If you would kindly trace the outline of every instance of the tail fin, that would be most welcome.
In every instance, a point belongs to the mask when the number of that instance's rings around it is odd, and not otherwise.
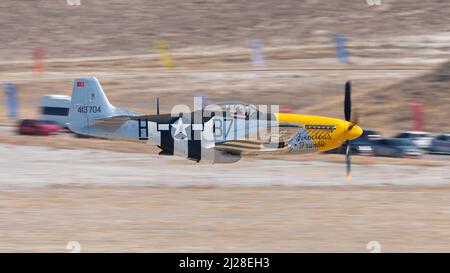
[[[74,80],[73,87],[70,110],[69,111],[69,129],[77,133],[89,135],[89,131],[90,124],[93,119],[105,118],[113,116],[117,113],[116,108],[110,104],[98,80],[94,77],[87,77],[85,78],[78,78]]]

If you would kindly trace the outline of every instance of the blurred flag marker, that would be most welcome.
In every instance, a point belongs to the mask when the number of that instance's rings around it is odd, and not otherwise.
[[[425,126],[424,127],[424,122],[423,107],[422,103],[418,102],[414,101],[416,102],[411,102],[410,105],[412,112],[412,118],[414,130],[419,131],[423,131]]]
[[[336,47],[336,57],[340,63],[347,64],[349,63],[349,55],[346,43],[347,42],[347,38],[346,37],[342,35],[337,34],[334,36],[334,40]]]
[[[266,64],[265,59],[263,55],[262,48],[263,46],[261,40],[257,39],[251,39],[249,43],[250,47],[252,50],[251,56],[253,64],[256,67],[265,67]]]
[[[43,62],[45,51],[43,47],[35,47],[33,53],[33,72],[37,74],[41,74],[43,71],[44,70],[44,66]]]
[[[16,85],[15,85],[11,83],[6,83],[5,86],[6,103],[8,110],[8,114],[10,118],[15,119],[18,117],[18,106],[17,89]]]
[[[173,60],[167,45],[165,41],[161,40],[157,40],[155,44],[155,48],[159,51],[160,57],[160,61],[161,65],[167,68],[171,68],[175,67]]]

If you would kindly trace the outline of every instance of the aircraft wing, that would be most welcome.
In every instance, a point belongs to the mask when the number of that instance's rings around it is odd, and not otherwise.
[[[178,117],[174,117],[172,114],[168,113],[163,113],[165,114],[144,115],[139,115],[131,116],[130,119],[135,120],[146,120],[150,122],[154,122],[162,124],[169,124],[175,119]],[[184,113],[183,116],[187,115],[190,116],[190,121],[195,121],[196,119],[195,115],[201,119],[202,119],[203,124],[204,123],[211,119],[211,117],[205,116],[199,111],[197,112]]]
[[[271,125],[270,130],[271,131],[265,130],[261,133],[257,131],[250,132],[250,134],[242,136],[240,138],[222,141],[215,144],[214,149],[233,154],[252,154],[252,155],[272,153],[281,153],[291,149],[290,144],[296,141],[297,138],[308,135],[303,126],[293,123],[277,123]],[[253,134],[258,133],[256,139]]]

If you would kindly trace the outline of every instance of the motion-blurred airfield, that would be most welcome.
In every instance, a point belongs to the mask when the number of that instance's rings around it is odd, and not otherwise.
[[[450,131],[450,61],[450,5],[447,1],[385,0],[378,6],[369,6],[365,0],[346,1],[298,0],[228,1],[82,1],[80,6],[68,6],[65,1],[7,1],[0,2],[0,83],[13,82],[18,86],[21,118],[37,117],[39,99],[46,94],[70,94],[74,77],[97,76],[112,104],[146,113],[155,113],[155,99],[160,97],[162,111],[170,111],[174,104],[192,105],[194,95],[205,95],[210,101],[241,100],[256,104],[278,104],[296,113],[320,115],[342,118],[343,86],[346,80],[352,80],[354,108],[359,110],[361,127],[378,130],[385,135],[412,129],[410,102],[417,101],[423,103],[426,130],[435,134]],[[448,156],[428,155],[420,159],[400,159],[354,156],[353,181],[345,181],[344,158],[339,155],[249,157],[231,165],[203,165],[180,159],[157,156],[156,149],[137,144],[96,139],[80,139],[68,134],[49,137],[17,136],[4,104],[0,104],[0,207],[0,251],[66,251],[68,241],[79,241],[83,251],[345,251],[367,252],[366,243],[377,240],[384,251],[450,251],[450,223],[448,202],[450,195],[450,164]],[[335,58],[334,34],[346,35],[350,63],[342,64]],[[262,40],[266,67],[254,67],[251,58],[250,39]],[[166,69],[154,44],[163,40],[169,47],[175,66]],[[32,53],[35,47],[45,47],[44,72],[33,73]]]

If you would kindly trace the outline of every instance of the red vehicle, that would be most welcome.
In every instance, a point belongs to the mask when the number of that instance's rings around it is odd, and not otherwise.
[[[59,126],[56,122],[52,121],[45,120],[29,119],[25,119],[20,122],[20,123],[18,127],[18,133],[24,135],[39,135],[46,136],[58,134],[62,131],[62,127]]]

